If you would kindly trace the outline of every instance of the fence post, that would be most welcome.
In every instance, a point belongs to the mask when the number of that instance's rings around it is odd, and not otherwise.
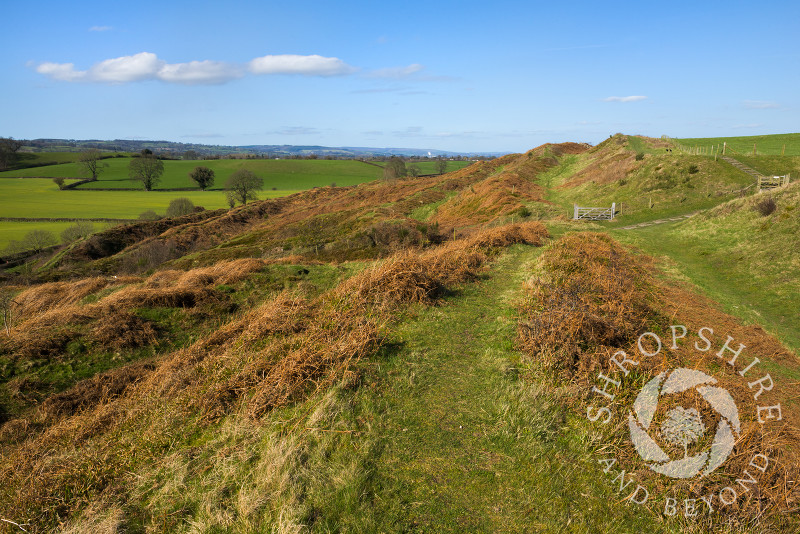
[[[576,220],[578,219],[578,208],[577,204],[574,204],[574,214],[573,219]]]
[[[612,203],[611,214],[611,220],[613,220],[615,212],[615,203],[616,202]]]
[[[725,155],[726,151],[727,142],[724,142],[723,145],[723,150],[722,154]]]

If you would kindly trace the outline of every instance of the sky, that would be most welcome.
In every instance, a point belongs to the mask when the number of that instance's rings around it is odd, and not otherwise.
[[[144,139],[219,145],[273,144],[423,148],[465,152],[522,152],[546,142],[576,141],[595,144],[617,132],[652,136],[691,137],[756,135],[800,132],[800,3],[795,0],[672,2],[572,1],[370,1],[162,1],[116,2],[28,0],[4,3],[0,63],[0,136],[17,138]]]

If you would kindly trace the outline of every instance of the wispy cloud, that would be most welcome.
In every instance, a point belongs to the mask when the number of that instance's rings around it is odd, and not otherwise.
[[[309,76],[339,76],[355,73],[359,68],[347,64],[339,58],[316,55],[269,55],[257,58],[249,62],[248,67],[249,71],[254,74],[289,74]]]
[[[410,77],[417,73],[421,72],[425,67],[420,64],[413,64],[403,67],[393,67],[377,69],[367,73],[365,76],[371,78],[402,79]]]
[[[588,45],[583,45],[563,47],[558,47],[543,49],[543,51],[561,51],[584,50],[588,49],[605,48],[611,45],[599,44],[590,44]]]
[[[93,32],[103,32],[110,31],[114,28],[111,26],[91,26],[88,31]]]
[[[205,139],[220,138],[225,137],[221,134],[217,133],[197,133],[195,134],[189,134],[183,135],[180,137],[190,139],[194,138]]]
[[[745,100],[742,104],[748,109],[780,109],[781,106],[778,103],[771,101]]]
[[[276,131],[268,132],[270,134],[275,134],[285,136],[297,136],[314,135],[318,135],[322,133],[319,129],[313,127],[295,126],[291,126],[289,127],[285,127],[281,129]]]
[[[612,96],[602,99],[602,101],[607,102],[619,102],[624,103],[635,102],[644,100],[648,98],[647,96],[637,95],[630,96]]]

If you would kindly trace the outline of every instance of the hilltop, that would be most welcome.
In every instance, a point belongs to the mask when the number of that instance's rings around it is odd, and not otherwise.
[[[344,531],[378,532],[559,531],[568,528],[583,532],[787,532],[798,527],[800,432],[797,405],[799,322],[792,310],[800,279],[795,249],[800,201],[796,183],[769,194],[755,192],[752,177],[720,159],[683,153],[671,140],[617,134],[595,147],[578,143],[549,144],[434,176],[325,186],[235,207],[115,226],[28,259],[9,273],[1,288],[8,333],[0,339],[0,504],[4,517],[33,532]],[[640,388],[680,366],[713,375],[739,408],[738,438],[722,468],[700,479],[678,480],[657,476],[632,443],[626,413]],[[714,327],[710,342],[719,351],[728,335],[748,346],[735,367],[684,345],[668,348],[669,325],[684,324],[693,343],[701,327]],[[598,374],[616,372],[619,383],[606,407],[621,418],[608,426],[591,419]],[[622,352],[641,356],[643,332],[664,337],[665,349],[622,375],[608,359]],[[772,462],[726,507],[726,489],[763,452]],[[605,222],[572,221],[573,204],[604,206],[615,202],[618,220]],[[757,356],[763,363],[752,368],[753,381],[768,370],[775,383],[757,400],[739,372]],[[783,403],[783,423],[762,425],[755,419],[756,405]],[[766,173],[795,164],[795,160],[756,155],[748,164]],[[698,503],[698,516],[667,513],[671,500]],[[697,213],[682,221],[627,230],[632,224]],[[720,426],[720,418],[705,408],[698,416],[705,427]],[[640,484],[653,498],[644,505],[635,504]],[[693,447],[711,446],[711,435]]]

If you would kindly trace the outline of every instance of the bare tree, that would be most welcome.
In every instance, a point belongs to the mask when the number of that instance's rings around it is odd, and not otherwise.
[[[448,163],[447,159],[442,158],[438,158],[435,164],[435,166],[436,172],[441,175],[445,173],[447,169]]]
[[[263,179],[255,175],[251,170],[241,168],[237,170],[230,176],[226,182],[226,188],[231,192],[234,199],[239,202],[246,205],[247,201],[257,199],[255,191],[263,189]]]
[[[23,240],[23,244],[26,249],[36,252],[40,252],[46,248],[57,244],[58,242],[55,236],[52,232],[46,230],[42,230],[32,230],[26,234]]]
[[[145,191],[150,191],[160,182],[160,178],[164,171],[164,166],[162,161],[158,159],[146,148],[140,156],[132,159],[129,165],[129,174],[132,179],[142,181]]]
[[[7,336],[11,337],[10,328],[11,312],[12,304],[14,303],[11,291],[9,290],[2,290],[0,293],[0,311],[2,312],[4,324]]]
[[[81,152],[78,162],[83,174],[90,176],[93,181],[97,180],[101,171],[108,166],[106,163],[102,162],[102,152],[94,147]]]

